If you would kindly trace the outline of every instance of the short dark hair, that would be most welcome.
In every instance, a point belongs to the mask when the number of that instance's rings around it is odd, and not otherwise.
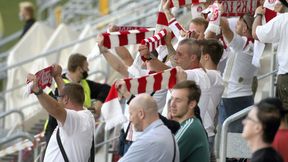
[[[77,68],[78,67],[82,67],[87,60],[86,56],[82,55],[78,53],[74,54],[73,54],[69,57],[68,62],[68,66],[67,64],[68,71],[73,72],[75,72]]]
[[[83,105],[85,100],[84,90],[82,86],[80,84],[76,83],[68,83],[64,85],[63,91],[63,95],[67,96],[71,101],[72,102],[79,105]]]
[[[182,40],[181,40],[178,45],[179,46],[186,44],[190,47],[189,52],[191,54],[192,54],[196,55],[198,60],[200,60],[201,56],[201,48],[199,44],[195,39],[187,38]]]
[[[273,142],[275,135],[278,130],[280,124],[281,118],[280,111],[278,107],[276,106],[279,106],[278,102],[276,98],[269,98],[261,100],[257,105],[256,103],[257,113],[257,117],[262,126],[263,130],[263,135],[262,137],[264,142],[271,144]]]
[[[199,44],[201,44],[202,48],[202,54],[208,54],[211,58],[213,62],[213,63],[217,65],[221,59],[222,57],[223,51],[224,49],[222,44],[216,39],[207,39],[205,40],[198,40]]]
[[[201,91],[199,87],[195,82],[196,81],[189,80],[185,80],[187,81],[183,81],[176,84],[173,88],[174,89],[188,89],[188,104],[191,101],[195,100],[198,104],[201,95]]]
[[[191,23],[193,23],[197,25],[203,25],[205,29],[208,27],[209,22],[205,19],[201,17],[198,17],[193,19],[192,18]]]

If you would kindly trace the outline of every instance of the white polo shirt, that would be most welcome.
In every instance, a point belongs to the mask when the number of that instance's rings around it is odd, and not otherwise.
[[[248,96],[252,95],[252,91],[251,87],[253,80],[253,78],[256,73],[257,68],[253,65],[252,66],[253,50],[253,43],[246,38],[247,37],[242,37],[235,33],[234,32],[234,36],[228,47],[231,50],[228,57],[224,71],[223,76],[223,80],[225,85],[225,89],[222,97],[225,98],[232,98],[237,97]]]
[[[278,69],[278,74],[284,74],[288,73],[288,23],[288,13],[283,13],[285,14],[280,14],[278,15],[267,23],[265,25],[259,26],[256,29],[256,34],[259,40],[264,43],[280,43],[278,44],[277,57],[279,66]]]
[[[93,133],[95,125],[95,121],[92,113],[88,110],[74,111],[75,110],[66,109],[67,114],[66,119],[63,126],[59,121],[52,135],[48,144],[44,158],[44,162],[64,162],[64,160],[57,142],[56,135],[58,129],[60,129],[60,137],[65,151],[69,161],[78,162],[87,162],[90,156],[90,151],[92,144]]]

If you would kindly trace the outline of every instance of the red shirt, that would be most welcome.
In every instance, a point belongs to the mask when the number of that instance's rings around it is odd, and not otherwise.
[[[273,143],[273,148],[278,151],[278,152],[282,157],[284,161],[284,162],[288,162],[288,129],[279,129],[275,136]]]

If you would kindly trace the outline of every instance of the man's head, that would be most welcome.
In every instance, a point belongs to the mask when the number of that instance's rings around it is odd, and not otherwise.
[[[19,5],[19,17],[21,21],[26,21],[30,19],[34,18],[34,5],[30,2],[26,1],[24,2],[20,2]]]
[[[240,36],[244,36],[251,37],[252,33],[252,27],[254,19],[253,16],[248,13],[247,13],[242,16],[241,16],[237,22],[236,27],[236,33],[240,35]]]
[[[187,80],[182,82],[178,83],[173,87],[171,95],[171,105],[170,103],[171,115],[172,117],[179,122],[182,122],[187,119],[194,116],[194,109],[199,101],[201,93],[201,91],[199,87],[195,82],[190,80]]]
[[[286,7],[285,12],[288,12],[287,10],[288,6],[288,1],[286,0],[280,0],[280,1],[282,4],[283,5]]]
[[[276,133],[280,124],[280,113],[279,108],[277,108],[278,105],[272,102],[271,103],[271,98],[268,98],[261,101],[252,108],[252,110],[248,113],[247,117],[243,120],[244,129],[242,135],[245,139],[249,141],[258,140],[260,139],[263,142],[267,144],[271,144],[273,141]]]
[[[197,40],[199,40],[200,38],[200,40],[204,39],[205,35],[204,34],[205,31],[208,26],[208,21],[201,17],[196,18],[192,19],[190,24],[189,27],[189,31],[195,31],[195,32],[197,36]]]
[[[156,102],[150,95],[146,94],[139,94],[130,102],[129,107],[129,119],[131,122],[133,126],[136,131],[142,131],[147,127],[153,122],[158,119],[159,119],[157,104]]]
[[[201,56],[201,57],[200,61],[201,65],[205,67],[205,65],[211,63],[213,63],[216,67],[221,59],[223,52],[223,46],[218,40],[214,39],[208,39],[204,40],[198,41],[201,46],[202,51]]]
[[[67,83],[69,84],[65,84],[63,89],[61,92],[61,96],[58,96],[58,99],[59,103],[63,104],[64,107],[70,109],[75,109],[77,110],[83,108],[84,100],[85,100],[84,91],[81,85],[76,83]]]
[[[88,71],[89,71],[87,59],[84,55],[78,54],[72,54],[69,58],[68,62],[68,66],[67,68],[69,72],[75,74],[78,78],[79,80],[84,79],[86,79],[88,76]]]
[[[286,0],[281,1],[277,0],[274,7],[274,11],[279,13],[283,13],[288,12],[288,4],[287,4]],[[286,1],[286,5],[285,4]]]
[[[175,62],[177,66],[179,66],[185,70],[192,69],[196,67],[199,67],[199,63],[201,55],[201,49],[199,44],[193,39],[185,39],[181,41],[180,41],[178,46],[176,50],[176,53],[174,57]]]

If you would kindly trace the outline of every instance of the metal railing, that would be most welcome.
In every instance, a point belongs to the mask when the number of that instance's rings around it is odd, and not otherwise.
[[[249,107],[244,109],[228,117],[224,122],[222,126],[221,134],[220,151],[220,162],[224,162],[226,161],[227,149],[227,143],[228,129],[229,125],[233,122],[240,119],[246,115],[247,115],[249,111],[250,111],[253,106],[251,106]]]
[[[220,162],[224,162],[226,161],[227,151],[227,146],[228,128],[231,123],[240,119],[246,115],[247,115],[249,111],[250,111],[253,106],[250,106],[228,117],[224,122],[222,126],[220,141],[220,152],[219,154]],[[257,78],[258,81],[262,80],[268,77],[272,76],[272,77],[276,74],[278,70],[272,70],[274,71],[265,74],[258,77]],[[272,90],[274,90],[274,84],[272,84],[271,87]]]
[[[0,40],[0,47],[1,47],[6,44],[10,42],[19,38],[22,32],[20,29],[19,31],[15,32],[15,33],[8,36]],[[2,55],[1,53],[0,56]]]

